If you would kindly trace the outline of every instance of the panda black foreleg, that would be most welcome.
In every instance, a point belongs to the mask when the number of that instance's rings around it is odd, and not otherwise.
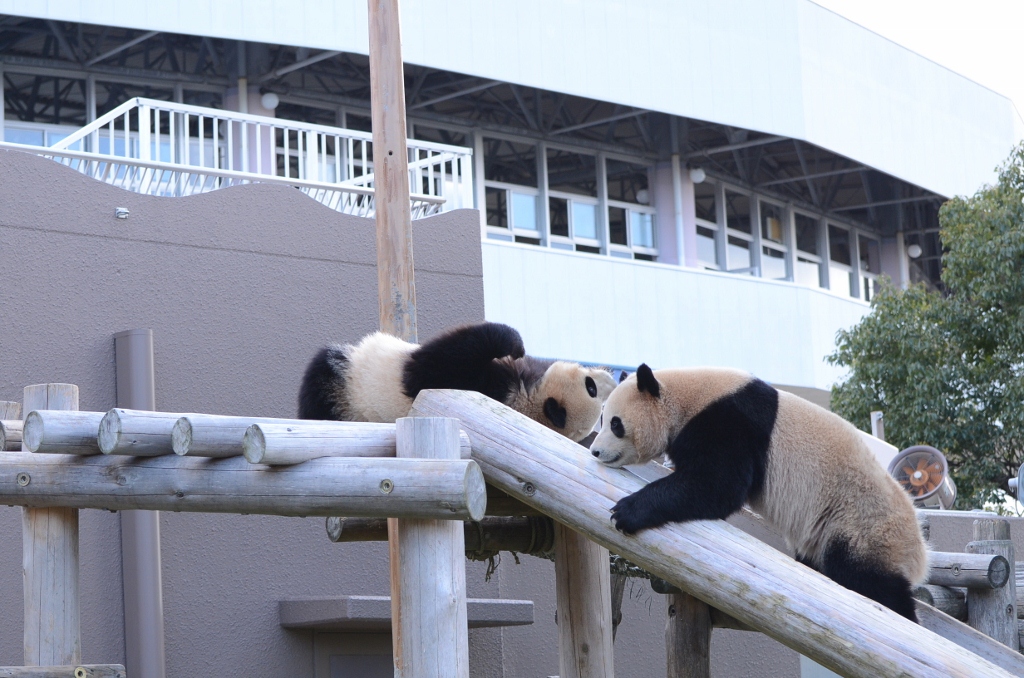
[[[733,492],[722,492],[709,483],[698,482],[677,472],[653,482],[636,492],[620,500],[612,509],[612,518],[617,529],[627,534],[633,534],[642,529],[658,527],[667,523],[703,519],[724,519],[742,507],[747,493],[740,488]]]
[[[845,587],[879,603],[916,623],[918,622],[910,581],[901,575],[889,572],[851,553],[849,542],[843,539],[837,539],[828,544],[824,554],[821,572],[837,583]]]
[[[493,361],[502,358],[522,358],[526,353],[520,333],[508,325],[486,322],[455,328],[423,344],[411,354],[403,375],[403,389],[408,396],[414,398],[422,389],[445,388],[476,391],[502,401],[513,386],[511,374]]]

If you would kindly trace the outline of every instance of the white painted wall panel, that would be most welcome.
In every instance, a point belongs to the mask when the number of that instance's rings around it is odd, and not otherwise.
[[[482,243],[483,257],[485,313],[487,320],[509,323],[520,330],[531,355],[631,367],[645,361],[655,368],[706,365],[730,366],[748,370],[773,383],[828,389],[843,373],[825,363],[824,357],[834,351],[835,332],[855,325],[869,309],[865,303],[786,283],[589,255],[491,241]]]
[[[993,168],[1006,157],[1023,127],[1010,101],[806,0],[521,0],[403,0],[405,57],[408,62],[802,139],[944,195],[971,193],[993,177]],[[1,13],[367,53],[366,4],[363,0],[191,0],[159,3],[130,0],[0,0]]]

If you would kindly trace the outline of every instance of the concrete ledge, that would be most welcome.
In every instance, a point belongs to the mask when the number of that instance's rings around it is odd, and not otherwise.
[[[279,620],[282,627],[292,629],[307,629],[332,632],[391,632],[391,600],[389,596],[340,596],[329,598],[310,598],[283,600],[279,601]],[[533,602],[528,600],[468,599],[467,606],[469,628],[478,628],[529,625],[534,623]]]

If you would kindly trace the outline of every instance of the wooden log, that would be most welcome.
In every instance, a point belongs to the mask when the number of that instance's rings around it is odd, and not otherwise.
[[[759,630],[736,619],[716,608],[709,606],[710,614],[713,628],[718,628],[756,632]],[[670,596],[684,592],[680,588],[660,578],[654,578],[649,581],[653,592]]]
[[[392,582],[401,582],[398,591],[392,590],[392,625],[395,678],[469,678],[468,622],[463,526],[453,521],[403,519],[394,522],[395,543],[401,554],[399,562],[391,562]],[[459,422],[453,418],[402,418],[396,421],[398,461],[459,460]]]
[[[246,431],[250,425],[268,423],[301,425],[311,423],[307,420],[213,415],[205,414],[187,414],[180,417],[172,427],[172,447],[175,454],[182,456],[217,458],[225,458],[243,455],[242,442]]]
[[[1018,620],[1024,616],[1024,561],[1019,561],[1015,563],[1015,576],[1017,607]],[[1024,643],[1020,645],[1024,649]]]
[[[24,663],[31,666],[66,665],[77,664],[81,661],[79,566],[79,512],[61,501],[43,508],[27,508],[23,511]],[[59,410],[78,410],[79,387],[69,384],[39,384],[24,387],[24,409],[30,416],[39,412],[54,413]],[[56,460],[69,458],[38,456],[23,451],[0,454],[0,464],[21,458],[37,462],[53,464]],[[29,479],[20,472],[0,473],[0,483],[18,488]]]
[[[22,420],[21,407],[21,403],[16,401],[0,401],[0,420]]]
[[[243,435],[242,446],[244,456],[249,462],[273,465],[290,465],[322,457],[394,457],[396,448],[396,425],[384,423],[310,421],[303,424],[260,423],[249,426]],[[468,436],[461,430],[459,437],[461,458],[467,459],[471,456]]]
[[[999,667],[1014,676],[1024,676],[1024,656],[980,632],[921,601],[916,601],[916,610],[921,626],[958,646]],[[964,675],[989,676],[984,673],[963,674]],[[962,675],[960,674],[944,674],[948,675]]]
[[[120,408],[115,408],[106,413],[100,422],[97,437],[98,447],[103,454],[124,455],[141,457],[173,454],[172,433],[174,425],[182,415],[178,413],[168,413]]]
[[[33,453],[87,455],[100,454],[97,438],[98,429],[104,413],[49,410],[34,410],[29,412],[25,420],[23,434],[23,448]]]
[[[478,522],[465,522],[464,527],[464,538],[467,555],[474,552],[511,551],[533,555],[552,554],[554,547],[554,522],[545,516],[535,517],[486,517]],[[370,541],[388,541],[388,536],[386,519],[369,518],[329,517],[326,521],[328,537],[332,542],[339,543]]]
[[[23,421],[19,420],[0,420],[0,451],[17,451],[21,449],[23,430]]]
[[[914,591],[914,598],[927,604],[960,621],[967,621],[966,589],[932,585],[918,586]]]
[[[653,574],[679,586],[709,604],[750,625],[834,671],[852,677],[888,675],[931,676],[968,675],[1009,677],[1010,673],[981,658],[954,649],[914,623],[846,589],[723,521],[696,521],[667,525],[628,537],[614,529],[608,514],[615,502],[641,488],[646,483],[625,469],[611,469],[579,453],[579,446],[497,402],[471,392],[426,390],[417,396],[412,413],[427,416],[457,416],[472,441],[473,455],[490,483],[586,535]]]
[[[688,594],[680,592],[667,596],[668,612],[665,635],[666,639],[667,669],[666,675],[670,678],[710,678],[710,649],[712,626],[711,609],[707,604]]]
[[[90,665],[43,666],[21,667],[0,667],[0,678],[125,678],[126,674],[124,666],[119,664],[96,664]]]
[[[138,458],[110,455],[83,457],[6,453],[0,456],[0,504],[45,507],[97,508],[111,510],[134,509],[297,516],[393,516],[464,520],[481,520],[486,507],[486,492],[478,464],[470,460],[322,458],[291,467],[271,468],[254,465],[240,457],[217,460],[172,456]]]
[[[534,508],[512,497],[494,486],[487,484],[487,512],[489,516],[541,516],[542,514]]]
[[[614,669],[611,627],[611,586],[608,549],[596,544],[586,536],[555,522],[555,571],[556,607],[558,618],[560,676],[578,678],[614,678]]]
[[[992,589],[968,589],[967,595],[968,621],[970,626],[1016,651],[1019,650],[1019,636],[1017,627],[1016,590],[1016,576],[1010,576],[1003,587]],[[974,540],[967,545],[967,551],[971,553],[998,555],[1003,557],[1010,563],[1015,563],[1013,543],[1010,539],[1010,524],[1006,519],[981,519],[973,521]]]
[[[971,588],[996,589],[1005,586],[1010,576],[1010,564],[1005,558],[997,554],[984,554],[937,552],[929,552],[929,571],[927,583],[932,585]]]

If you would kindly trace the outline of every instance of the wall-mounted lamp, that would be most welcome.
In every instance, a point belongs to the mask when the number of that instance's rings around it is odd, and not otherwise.
[[[907,251],[907,255],[912,259],[917,259],[922,255],[923,251],[920,245],[915,243],[908,246]]]
[[[115,207],[115,217],[119,219],[127,219],[129,215],[129,209],[125,207]]]
[[[700,167],[694,167],[689,170],[689,174],[691,181],[695,184],[699,184],[705,181],[706,177],[706,172]]]
[[[279,96],[273,92],[266,92],[261,97],[260,102],[263,108],[267,110],[273,110],[277,108],[280,102]]]

